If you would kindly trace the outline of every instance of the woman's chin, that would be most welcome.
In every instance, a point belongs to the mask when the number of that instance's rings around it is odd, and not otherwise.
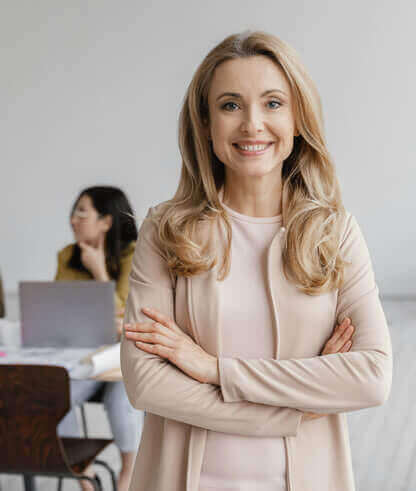
[[[259,165],[247,165],[239,170],[238,174],[243,177],[247,177],[260,178],[268,175],[274,171],[276,171],[279,169],[275,166],[261,165],[259,162]]]

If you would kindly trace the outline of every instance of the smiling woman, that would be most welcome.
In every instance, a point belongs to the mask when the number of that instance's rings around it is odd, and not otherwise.
[[[383,404],[389,395],[392,377],[391,341],[365,239],[356,218],[344,208],[334,165],[325,144],[320,98],[315,86],[293,48],[269,33],[257,31],[231,35],[212,49],[197,68],[186,94],[179,121],[179,145],[183,161],[179,186],[173,198],[150,209],[141,227],[132,263],[121,350],[121,365],[127,393],[134,408],[146,409],[146,419],[131,485],[131,491],[354,491],[346,412]]]
[[[214,153],[220,161],[226,163],[226,170],[231,181],[239,183],[232,188],[241,190],[242,195],[246,196],[245,190],[252,189],[255,181],[261,186],[261,178],[267,175],[269,180],[275,180],[275,187],[274,193],[279,195],[281,187],[281,163],[291,154],[295,137],[298,133],[295,127],[295,117],[290,96],[290,86],[281,68],[267,56],[260,55],[251,57],[228,60],[217,67],[212,78],[208,96],[209,113],[208,138],[212,143]],[[238,92],[222,92],[224,86],[240,88]],[[280,213],[280,209],[264,211],[272,215]],[[280,199],[276,199],[275,204],[280,205]],[[271,87],[263,91],[263,87]],[[257,77],[260,72],[263,77]]]

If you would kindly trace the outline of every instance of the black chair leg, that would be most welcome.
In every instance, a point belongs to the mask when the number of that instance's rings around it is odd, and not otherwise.
[[[115,474],[113,470],[106,462],[100,460],[96,460],[95,459],[94,464],[100,465],[106,468],[109,473],[110,474],[113,487],[113,491],[117,491],[117,487],[116,478]]]
[[[24,487],[25,491],[34,491],[36,490],[35,483],[35,479],[33,475],[29,475],[25,474],[23,475],[24,483]]]
[[[87,420],[86,417],[84,404],[80,404],[81,417],[82,421],[83,431],[85,439],[86,438],[88,438]]]
[[[97,485],[99,491],[104,491],[104,488],[103,488],[101,480],[97,474],[95,477],[95,478]]]
[[[60,477],[58,479],[58,486],[57,491],[62,491],[62,487],[63,479],[64,478]]]

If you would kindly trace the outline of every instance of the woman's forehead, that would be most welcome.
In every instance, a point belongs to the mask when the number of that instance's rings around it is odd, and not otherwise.
[[[216,68],[210,85],[209,96],[213,103],[223,92],[238,93],[242,95],[259,96],[268,90],[277,89],[283,91],[289,98],[290,94],[290,86],[282,69],[276,63],[266,56],[254,56],[247,58],[239,58],[225,61]]]
[[[82,195],[78,201],[77,205],[81,205],[85,207],[86,208],[94,208],[93,205],[91,198],[87,195]]]

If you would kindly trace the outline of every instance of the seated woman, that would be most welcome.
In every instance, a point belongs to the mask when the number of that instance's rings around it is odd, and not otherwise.
[[[75,241],[58,252],[58,267],[54,280],[78,280],[115,281],[115,306],[118,316],[122,315],[128,292],[128,278],[137,237],[137,229],[132,209],[124,193],[118,188],[106,186],[89,187],[82,191],[72,207],[70,222],[74,235]],[[127,490],[142,429],[144,413],[132,408],[128,400],[123,382],[100,382],[93,380],[71,380],[71,402],[73,407],[87,400],[102,387],[104,391],[103,400],[116,444],[120,451],[121,459],[121,469],[118,481],[118,490],[123,491]],[[60,423],[58,431],[61,436],[80,436],[75,410],[72,409]],[[84,491],[93,489],[89,482],[81,480]],[[90,476],[94,474],[90,470],[86,472]]]

